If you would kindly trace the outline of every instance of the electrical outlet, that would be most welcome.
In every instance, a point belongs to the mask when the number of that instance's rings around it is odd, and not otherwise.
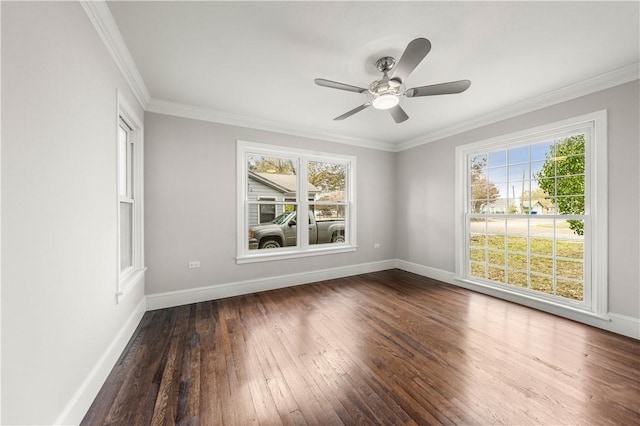
[[[374,243],[374,247],[375,249],[379,249],[381,246],[381,244],[379,243]]]
[[[188,264],[188,268],[190,269],[199,268],[200,266],[200,262],[198,261],[190,261]]]

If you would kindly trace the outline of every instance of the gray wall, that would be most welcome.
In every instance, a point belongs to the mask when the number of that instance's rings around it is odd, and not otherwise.
[[[394,216],[395,212],[395,154],[381,151],[322,141],[147,112],[145,116],[145,251],[147,267],[146,294],[153,294],[282,275],[391,259],[395,258]],[[236,264],[236,139],[356,156],[357,161],[357,235],[359,248],[356,252],[253,264]],[[187,265],[190,260],[200,260],[201,268],[188,270]],[[373,247],[376,242],[382,243],[378,250]]]
[[[609,312],[640,319],[640,294],[638,262],[640,255],[639,237],[640,233],[639,176],[639,82],[637,81],[579,98],[398,153],[397,162],[397,233],[397,258],[444,271],[454,272],[454,175],[455,147],[461,145],[604,109],[608,109],[609,267]]]
[[[81,6],[78,2],[2,2],[2,260],[2,424],[50,424],[54,422],[96,365],[143,297],[141,285],[118,305],[115,301],[117,261],[116,143],[116,89],[120,89],[142,119],[143,113]]]

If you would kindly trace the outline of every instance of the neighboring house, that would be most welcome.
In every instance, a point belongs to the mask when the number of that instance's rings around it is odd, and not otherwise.
[[[268,173],[257,173],[249,171],[248,176],[248,187],[249,201],[271,201],[275,203],[271,204],[261,204],[251,206],[249,210],[249,225],[254,225],[269,222],[285,211],[286,205],[282,204],[276,204],[276,202],[295,202],[296,198],[296,175]],[[308,182],[308,200],[315,200],[316,196],[320,191],[320,189]]]
[[[545,199],[540,199],[533,201],[523,201],[522,205],[524,212],[530,214],[548,214],[553,213],[554,207],[553,203],[549,200]]]
[[[509,213],[510,208],[508,200],[501,198],[502,199],[497,199],[487,204],[482,205],[481,209],[481,213],[486,214],[505,214]]]

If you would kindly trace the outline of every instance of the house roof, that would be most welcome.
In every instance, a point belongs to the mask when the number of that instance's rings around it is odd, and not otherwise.
[[[553,204],[552,200],[548,199],[537,199],[534,201],[525,201],[522,203],[524,207],[529,208],[530,208],[538,204],[542,207],[546,208],[550,208],[554,205]]]
[[[249,171],[249,177],[261,182],[283,193],[294,193],[296,190],[296,186],[297,180],[296,175],[290,174],[262,173],[256,173]],[[317,187],[310,183],[308,183],[308,192],[312,193],[316,193],[320,192],[320,188]]]

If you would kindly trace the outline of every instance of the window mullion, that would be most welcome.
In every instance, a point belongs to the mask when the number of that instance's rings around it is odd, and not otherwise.
[[[298,175],[298,185],[297,189],[298,195],[298,214],[297,239],[299,248],[302,252],[308,250],[309,246],[309,211],[308,188],[308,159],[302,155],[299,160]]]

